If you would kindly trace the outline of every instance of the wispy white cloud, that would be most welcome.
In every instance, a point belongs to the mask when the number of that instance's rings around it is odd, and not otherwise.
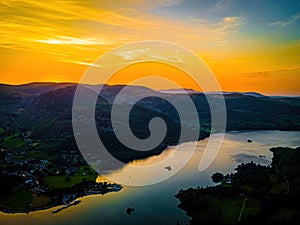
[[[211,10],[212,12],[216,12],[218,13],[226,11],[229,7],[231,2],[230,0],[218,0],[214,6],[213,6]]]
[[[131,61],[131,60],[135,60],[140,57],[143,56],[147,55],[146,53],[150,50],[147,48],[145,49],[138,49],[128,50],[120,52],[117,52],[116,55],[121,56],[123,59]]]
[[[290,25],[294,23],[300,19],[300,13],[298,14],[296,14],[287,19],[288,20],[277,21],[269,23],[270,26],[277,27],[281,29],[287,28]]]
[[[224,17],[223,21],[224,21],[225,24],[230,24],[230,25],[234,24],[232,25],[237,25],[241,24],[242,18],[237,16],[232,17],[228,16],[230,17]]]
[[[85,39],[83,38],[79,38],[64,36],[58,36],[57,38],[51,39],[40,40],[36,40],[36,42],[49,44],[58,45],[108,45],[113,43],[111,41],[102,39],[103,40],[99,40],[99,38],[94,38],[96,39],[89,38]]]
[[[59,61],[63,62],[75,64],[80,65],[89,66],[93,67],[102,68],[102,66],[98,64],[91,62],[81,61],[69,59],[62,59]]]
[[[228,55],[229,48],[236,44],[238,30],[244,24],[245,18],[234,15],[230,15],[217,21],[199,17],[193,18],[176,18],[158,15],[152,10],[147,10],[152,7],[168,6],[181,4],[184,0],[156,0],[152,1],[142,0],[130,0],[118,1],[108,4],[109,1],[89,1],[55,0],[51,3],[47,1],[20,0],[16,1],[0,0],[0,47],[24,50],[30,52],[38,52],[55,56],[61,62],[65,58],[70,62],[83,65],[92,62],[86,62],[83,58],[90,57],[95,59],[101,55],[119,45],[134,41],[149,40],[161,40],[173,42],[184,46],[196,52],[214,52],[220,56],[220,49],[224,50],[224,55]],[[136,57],[136,52],[124,52],[122,57],[129,59]],[[225,7],[227,1],[219,1],[217,7]],[[152,53],[152,57],[158,59],[164,57],[164,55]],[[173,61],[183,60],[180,56],[174,55]]]
[[[171,6],[178,5],[184,2],[184,0],[158,0],[160,1],[155,1],[157,2],[156,4],[161,7],[167,7]]]
[[[227,16],[229,17],[224,17],[220,22],[214,25],[213,26],[213,32],[218,38],[216,41],[218,47],[230,49],[231,48],[230,46],[237,43],[234,43],[236,39],[232,37],[237,35],[237,34],[240,28],[243,24],[245,20],[245,18],[237,16]]]
[[[162,51],[158,51],[153,49],[147,48],[143,48],[145,49],[132,49],[114,53],[119,56],[123,59],[127,61],[131,61],[131,62],[128,63],[132,63],[132,61],[138,61],[149,60],[157,61],[170,62],[174,62],[176,63],[186,61],[184,62],[189,63],[191,59],[188,55],[180,53],[177,51],[168,51],[164,52],[162,49]]]

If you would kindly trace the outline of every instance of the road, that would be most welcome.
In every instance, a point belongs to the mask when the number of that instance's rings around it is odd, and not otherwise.
[[[248,197],[245,197],[242,208],[240,212],[240,214],[238,220],[239,222],[241,220],[244,209],[246,204],[247,198]]]

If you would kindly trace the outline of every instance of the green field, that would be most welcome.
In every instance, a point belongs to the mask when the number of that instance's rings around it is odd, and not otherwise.
[[[97,177],[98,176],[94,174],[96,173],[88,174],[78,174],[78,173],[73,175],[67,176],[69,175],[57,176],[48,176],[43,178],[43,183],[49,187],[50,188],[62,189],[64,188],[71,187],[84,181],[95,181]],[[70,177],[70,181],[66,181],[66,177]]]
[[[43,206],[48,205],[51,201],[50,197],[44,195],[32,194],[32,207],[39,207]]]
[[[197,217],[203,221],[203,220],[210,219],[212,216],[220,221],[225,221],[230,224],[233,224],[237,222],[243,205],[244,199],[245,198],[239,197],[233,197],[231,198],[227,197],[223,197],[219,198],[214,196],[207,196],[208,198],[209,207],[205,210],[201,212],[198,213]],[[247,216],[252,215],[256,215],[259,211],[259,201],[254,199],[248,198],[245,205],[241,219],[242,220],[246,218]]]
[[[3,145],[5,148],[12,149],[21,147],[25,145],[25,141],[21,138],[20,138],[13,136],[8,136],[10,137],[5,137],[4,140]]]

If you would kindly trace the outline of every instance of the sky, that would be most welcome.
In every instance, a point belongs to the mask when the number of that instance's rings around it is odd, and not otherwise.
[[[0,0],[0,83],[15,84],[20,84],[32,82],[79,82],[86,69],[90,66],[102,55],[119,46],[136,41],[151,40],[160,40],[175,43],[192,51],[200,57],[210,68],[215,75],[223,91],[256,91],[264,94],[275,95],[300,95],[300,1],[288,0],[255,0],[251,1],[241,0],[122,0],[118,1],[100,0],[46,0],[42,1],[24,0]],[[170,77],[176,82],[182,81],[183,87],[197,89],[194,85],[184,78],[182,71],[159,64],[145,64],[130,67],[118,72],[120,79],[114,79],[110,84],[125,84],[128,77],[146,76],[145,71],[160,73],[165,76]],[[162,84],[156,84],[154,89],[165,89],[170,88]]]

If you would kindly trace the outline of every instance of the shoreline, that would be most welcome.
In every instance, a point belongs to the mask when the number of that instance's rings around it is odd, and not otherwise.
[[[74,205],[78,205],[73,203],[79,200],[77,199],[82,198],[88,196],[104,195],[112,192],[116,192],[121,191],[123,187],[119,184],[106,184],[108,185],[104,188],[106,189],[93,190],[89,190],[77,193],[72,193],[72,195],[76,196],[75,198],[71,198],[71,199],[64,203],[62,202],[58,204],[51,204],[43,206],[30,208],[25,210],[16,208],[12,209],[7,207],[3,205],[0,205],[0,212],[7,215],[20,214],[27,214],[44,210],[48,210],[56,208],[61,206],[61,210],[69,208],[69,207]],[[51,213],[53,214],[54,209]],[[99,184],[101,183],[97,183],[95,184]]]
[[[270,222],[277,224],[287,219],[290,222],[294,222],[300,215],[296,206],[296,201],[290,205],[290,201],[296,200],[299,193],[299,189],[297,189],[299,163],[294,159],[299,157],[299,153],[300,147],[293,148],[287,147],[273,147],[268,150],[273,153],[272,161],[270,165],[262,165],[252,162],[238,164],[235,170],[237,172],[224,174],[216,171],[211,177],[216,185],[204,187],[191,187],[179,190],[175,196],[180,202],[177,207],[185,212],[192,219],[188,222],[192,225],[204,223],[229,224],[250,224],[249,221],[260,222],[264,219],[266,224]],[[276,213],[281,210],[288,210],[293,216],[287,217],[282,213],[278,216],[277,220],[273,220],[274,212]],[[267,207],[263,207],[271,201],[275,202]],[[294,184],[292,190],[290,188],[290,183]]]
[[[45,210],[49,210],[56,207],[62,206],[65,204],[61,203],[59,204],[54,204],[37,207],[31,208],[29,210],[14,208],[16,209],[12,209],[4,206],[5,205],[0,205],[0,212],[4,214],[10,215],[17,214],[28,214],[32,212],[35,212]],[[286,130],[269,130],[263,129],[265,130],[234,130],[225,132],[225,136],[228,132],[230,135],[230,133],[234,134],[238,133],[257,132],[255,131],[264,132],[268,132],[272,131],[277,132],[286,132]],[[88,196],[98,195],[101,194],[101,195],[106,194],[110,192],[115,192],[112,190],[108,191],[108,188],[106,193],[96,193],[84,194],[80,196],[79,196],[75,199]],[[209,136],[199,140],[197,141],[202,141],[208,138],[209,138]],[[293,132],[300,132],[300,131],[296,130],[292,131]],[[215,133],[213,134],[217,134],[219,133]],[[169,145],[166,149],[169,147],[170,147]],[[145,158],[141,158],[139,159],[143,159]]]

